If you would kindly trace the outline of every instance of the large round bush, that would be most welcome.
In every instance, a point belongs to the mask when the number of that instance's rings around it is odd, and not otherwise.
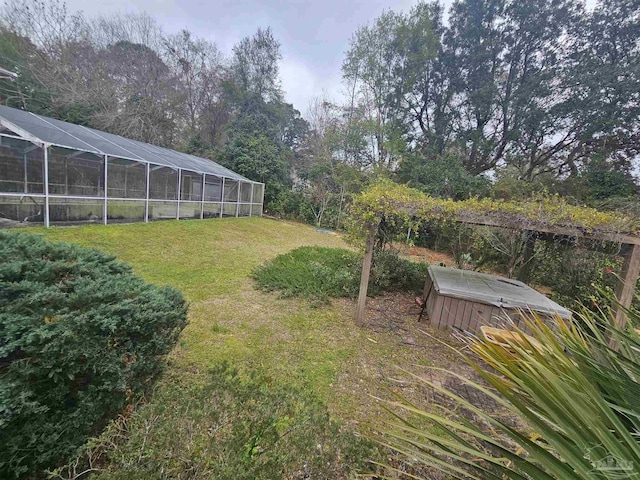
[[[180,292],[172,288],[151,286],[132,274],[130,267],[99,251],[58,243],[49,243],[34,235],[0,233],[0,478],[17,477],[50,467],[69,456],[91,436],[99,432],[109,419],[121,412],[149,387],[164,365],[164,357],[176,342],[187,321],[187,307]]]

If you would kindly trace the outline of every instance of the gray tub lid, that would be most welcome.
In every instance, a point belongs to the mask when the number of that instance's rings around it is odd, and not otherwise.
[[[565,319],[571,318],[571,312],[530,287],[522,282],[515,280],[493,275],[466,270],[461,270],[438,266],[430,266],[428,270],[437,292],[441,295],[488,304],[501,308],[531,310],[546,314],[556,314]]]

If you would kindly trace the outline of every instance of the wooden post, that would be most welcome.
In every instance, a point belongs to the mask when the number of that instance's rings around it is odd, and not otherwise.
[[[375,242],[377,230],[377,224],[368,228],[365,252],[362,269],[360,286],[355,319],[357,326],[363,326],[365,318],[366,302],[368,286]]]
[[[640,245],[636,244],[624,244],[621,254],[625,257],[617,284],[615,293],[618,304],[615,307],[614,325],[619,328],[624,327],[626,320],[626,315],[624,309],[628,309],[631,306],[637,282],[640,275]]]

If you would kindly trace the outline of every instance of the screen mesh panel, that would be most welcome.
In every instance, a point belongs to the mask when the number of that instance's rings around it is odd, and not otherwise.
[[[206,175],[205,186],[205,201],[217,202],[221,201],[222,197],[222,179],[219,177],[210,175]]]
[[[44,198],[40,197],[33,197],[26,195],[22,196],[0,196],[0,227],[8,227],[20,225],[26,225],[31,224],[38,225],[44,223]]]
[[[111,156],[145,161],[162,165],[207,173],[220,176],[248,181],[246,178],[210,160],[183,153],[82,126],[69,123],[0,105],[0,116],[15,126],[45,142],[59,145],[79,150],[83,150]]]
[[[13,193],[44,193],[44,174],[43,170],[44,150],[27,141],[6,137],[0,137],[0,192]]]
[[[151,166],[149,177],[149,199],[164,199],[177,200],[178,176],[178,171],[169,167]]]
[[[139,162],[118,158],[109,157],[107,169],[107,185],[108,197],[117,198],[135,198],[142,199],[146,198],[146,164]]]
[[[181,179],[181,200],[190,201],[198,201],[202,200],[202,174],[186,170],[182,170]]]
[[[49,193],[53,195],[82,196],[104,196],[104,158],[95,154],[58,147],[50,147],[49,152]]]

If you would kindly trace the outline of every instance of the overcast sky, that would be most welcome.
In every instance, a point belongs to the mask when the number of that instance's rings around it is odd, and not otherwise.
[[[222,51],[229,54],[233,45],[246,36],[251,35],[260,27],[270,27],[281,44],[283,58],[280,67],[280,73],[287,100],[304,114],[312,98],[326,91],[330,98],[337,98],[341,90],[341,66],[350,38],[357,28],[372,21],[386,9],[401,10],[408,9],[416,2],[412,0],[317,0],[313,1],[249,0],[222,1],[188,0],[179,2],[167,0],[106,0],[91,2],[84,0],[66,0],[69,11],[81,10],[89,17],[116,12],[147,12],[156,18],[166,32],[173,33],[185,28],[217,44]],[[446,0],[444,4],[449,5],[452,0]]]
[[[81,10],[89,17],[118,12],[146,12],[154,16],[168,33],[174,33],[185,28],[215,43],[224,53],[229,54],[234,44],[244,37],[251,35],[260,27],[270,27],[281,44],[283,58],[280,65],[280,73],[287,100],[305,115],[311,100],[325,92],[330,99],[338,99],[342,93],[341,74],[341,65],[351,37],[358,27],[370,23],[385,10],[408,10],[417,0],[243,0],[208,1],[204,0],[104,0],[98,1],[66,0],[70,11]],[[441,0],[447,11],[453,0]],[[596,0],[586,0],[587,6],[592,7]]]

